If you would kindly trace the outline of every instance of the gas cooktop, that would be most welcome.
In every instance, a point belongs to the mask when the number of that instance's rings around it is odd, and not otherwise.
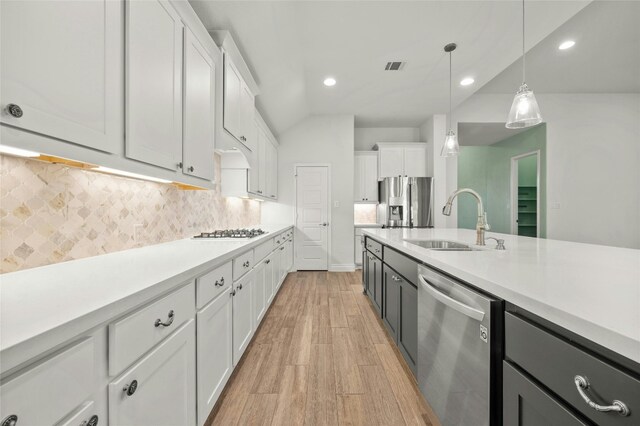
[[[235,229],[215,230],[212,232],[203,232],[200,234],[193,237],[195,239],[234,239],[253,238],[267,233],[268,232],[261,229],[250,229],[245,228],[241,229]]]

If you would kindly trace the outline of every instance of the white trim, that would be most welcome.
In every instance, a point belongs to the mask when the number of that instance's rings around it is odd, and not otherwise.
[[[293,168],[294,191],[293,210],[295,239],[294,237],[294,269],[298,271],[298,251],[297,242],[302,241],[297,225],[297,167],[327,167],[327,219],[329,224],[327,232],[327,264],[330,268],[329,260],[331,259],[331,237],[333,224],[332,215],[332,197],[331,193],[332,183],[332,171],[330,163],[294,163]]]
[[[357,269],[356,268],[355,264],[333,264],[329,266],[329,271],[332,272],[353,272]]]
[[[540,168],[541,150],[536,150],[511,157],[511,180],[510,184],[511,188],[511,234],[517,235],[517,230],[518,226],[517,222],[518,214],[517,215],[518,207],[518,160],[535,154],[537,163],[536,170],[536,237],[540,238],[541,227],[540,229],[542,213],[540,208],[541,198],[540,180],[541,172]]]

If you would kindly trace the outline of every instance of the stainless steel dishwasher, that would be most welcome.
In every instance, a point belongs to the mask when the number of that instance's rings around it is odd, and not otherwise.
[[[494,311],[497,318],[501,302],[476,292],[459,282],[424,266],[419,266],[418,306],[418,382],[420,389],[443,426],[481,426],[498,424],[500,396],[495,395],[498,367],[501,336],[491,327],[497,319],[491,316]]]

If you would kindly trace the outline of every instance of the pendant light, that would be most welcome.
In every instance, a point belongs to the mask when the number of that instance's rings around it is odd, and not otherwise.
[[[449,129],[446,135],[440,154],[443,157],[451,157],[459,155],[459,146],[457,136],[452,127],[452,52],[456,49],[457,45],[454,43],[449,43],[444,48],[445,52],[449,53],[449,125]]]
[[[511,129],[516,129],[529,127],[541,123],[542,119],[538,105],[533,91],[529,89],[525,81],[525,4],[522,0],[522,80],[523,82],[515,96],[506,123],[506,128]]]

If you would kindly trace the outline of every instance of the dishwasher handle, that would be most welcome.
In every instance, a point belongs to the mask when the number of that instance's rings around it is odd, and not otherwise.
[[[424,289],[434,298],[445,305],[465,315],[478,321],[482,321],[484,317],[485,313],[482,311],[467,305],[443,293],[427,282],[425,278],[421,275],[419,275],[419,279]]]

